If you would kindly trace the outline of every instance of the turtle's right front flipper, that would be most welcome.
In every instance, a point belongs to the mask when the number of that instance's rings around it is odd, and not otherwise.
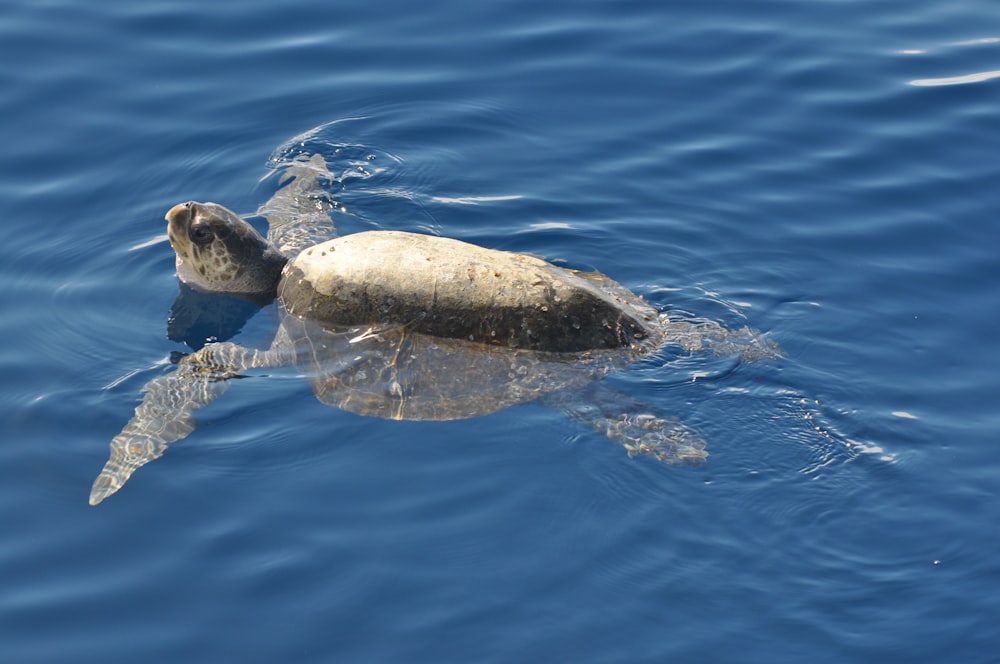
[[[142,388],[145,395],[132,418],[118,435],[111,441],[109,458],[92,487],[89,500],[91,505],[96,505],[112,494],[118,491],[138,468],[162,456],[167,446],[188,436],[196,428],[193,413],[211,402],[225,391],[229,379],[237,376],[240,369],[267,365],[267,352],[245,348],[231,343],[208,344],[198,352],[184,358],[173,372],[153,379]]]

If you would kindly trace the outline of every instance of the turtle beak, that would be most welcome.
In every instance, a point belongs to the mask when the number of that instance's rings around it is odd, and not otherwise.
[[[165,214],[165,219],[170,226],[181,227],[185,226],[190,221],[192,214],[192,208],[195,203],[190,202],[181,203],[174,206]]]
[[[165,215],[165,219],[168,223],[168,238],[173,249],[180,255],[187,255],[187,234],[186,230],[192,221],[194,202],[190,201],[173,206]]]

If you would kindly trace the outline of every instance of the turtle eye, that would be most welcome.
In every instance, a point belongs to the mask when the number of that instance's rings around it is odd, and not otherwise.
[[[214,237],[214,232],[207,224],[193,224],[189,231],[189,236],[193,242],[199,245],[206,245],[213,241]]]

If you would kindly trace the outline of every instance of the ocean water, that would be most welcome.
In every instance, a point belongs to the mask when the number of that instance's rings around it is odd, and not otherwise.
[[[547,2],[100,2],[10,0],[0,6],[0,205],[0,413],[0,662],[708,662],[1000,662],[1000,259],[1000,20],[992,2]],[[199,428],[96,508],[86,500],[113,437],[131,416],[144,384],[197,342],[170,336],[167,321],[178,287],[162,214],[180,200],[211,200],[250,214],[275,191],[274,154],[307,140],[324,140],[337,171],[342,234],[373,228],[414,230],[542,256],[571,267],[601,270],[667,312],[680,310],[733,327],[750,325],[781,346],[783,357],[758,363],[701,354],[648,357],[608,382],[700,431],[711,455],[699,468],[631,458],[591,430],[537,404],[454,422],[388,422],[320,405],[293,371],[251,375],[198,415]],[[273,306],[236,328],[201,333],[266,345],[277,323]]]

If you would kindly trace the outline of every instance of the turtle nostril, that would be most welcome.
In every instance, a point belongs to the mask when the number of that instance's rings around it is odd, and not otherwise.
[[[173,206],[166,214],[165,218],[168,222],[181,224],[186,223],[192,216],[192,208],[193,202],[188,202]]]

